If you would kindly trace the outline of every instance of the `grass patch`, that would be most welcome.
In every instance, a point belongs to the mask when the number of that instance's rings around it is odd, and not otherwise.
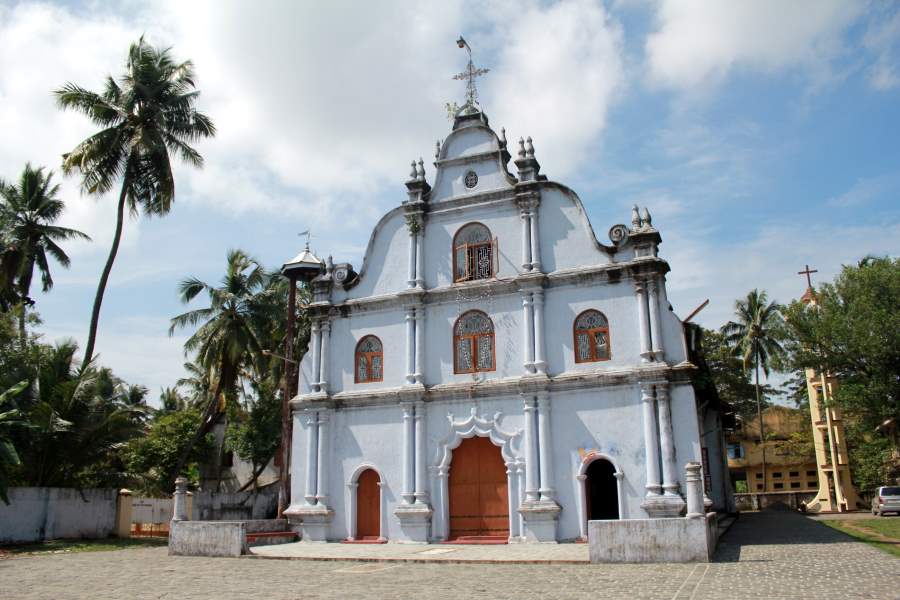
[[[892,555],[900,557],[900,518],[891,518],[884,517],[880,518],[853,520],[828,519],[819,521],[819,523],[840,531],[860,541],[864,542]]]
[[[36,555],[81,552],[111,551],[132,548],[140,548],[164,546],[168,541],[164,538],[111,538],[95,540],[54,540],[33,544],[25,544],[5,546],[0,546],[0,558],[18,555]]]

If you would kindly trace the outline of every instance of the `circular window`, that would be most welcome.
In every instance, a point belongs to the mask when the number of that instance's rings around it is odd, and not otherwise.
[[[474,171],[470,171],[465,174],[464,181],[466,188],[472,189],[476,187],[478,182],[478,176]]]

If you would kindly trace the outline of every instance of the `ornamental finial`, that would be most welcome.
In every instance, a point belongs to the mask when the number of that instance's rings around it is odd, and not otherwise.
[[[417,174],[416,163],[414,159],[411,163],[410,180],[414,180],[417,178]]]
[[[526,140],[525,151],[526,149],[526,158],[534,158],[534,147],[532,142],[532,138],[529,136]]]
[[[633,205],[632,212],[632,216],[631,221],[633,226],[633,230],[636,231],[640,230],[641,226],[641,220],[638,207],[637,205]]]
[[[454,80],[466,80],[466,102],[464,108],[469,107],[476,110],[476,106],[478,106],[478,96],[475,81],[476,78],[489,72],[489,69],[479,68],[476,69],[472,60],[472,50],[461,35],[457,41],[458,47],[466,49],[468,56],[468,61],[466,70],[453,76]]]
[[[440,159],[441,141],[437,139],[435,149],[435,161],[441,160]]]
[[[417,179],[421,181],[425,181],[425,173],[423,159],[420,157],[418,161],[417,170]]]
[[[505,127],[501,127],[500,142],[501,148],[505,148],[507,144],[506,134]]]
[[[651,216],[647,207],[644,207],[642,215],[642,224],[643,228],[648,229],[652,229],[652,223]]]
[[[520,159],[524,159],[526,154],[524,142],[524,138],[520,137],[518,143],[519,147],[518,152],[518,156]]]

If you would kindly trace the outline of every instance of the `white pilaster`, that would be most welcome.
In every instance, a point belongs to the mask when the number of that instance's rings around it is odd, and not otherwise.
[[[415,405],[415,426],[414,430],[415,442],[415,504],[427,504],[428,500],[426,486],[426,436],[425,428],[426,410],[424,402],[418,401]]]
[[[425,273],[424,266],[424,260],[425,256],[424,247],[424,223],[420,223],[420,229],[415,236],[416,250],[416,264],[415,287],[419,289],[424,289],[425,285],[424,277]]]
[[[536,271],[541,271],[539,224],[538,222],[539,214],[539,202],[535,202],[530,211],[530,221],[531,255],[531,270]]]
[[[318,417],[316,412],[307,412],[306,417],[307,448],[306,455],[306,488],[304,496],[307,504],[311,506],[316,505],[317,485],[318,447]]]
[[[516,468],[514,461],[506,462],[506,468],[508,491],[508,510],[510,525],[509,539],[513,541],[517,540],[520,534],[516,515],[518,490],[517,489],[517,481]]]
[[[664,353],[663,340],[660,322],[659,284],[657,278],[655,277],[648,281],[648,290],[649,298],[648,303],[650,322],[651,344],[651,350],[656,361],[660,361],[664,359]]]
[[[676,462],[670,399],[667,383],[656,383],[656,397],[659,416],[660,440],[662,455],[662,469],[663,483],[662,487],[666,495],[678,495],[679,486],[677,478]]]
[[[524,403],[525,426],[524,437],[526,470],[525,477],[526,481],[525,484],[526,502],[536,502],[539,500],[538,465],[538,460],[537,441],[535,417],[536,410],[535,406],[536,402],[533,396],[524,396]]]
[[[326,393],[328,389],[328,376],[330,364],[329,348],[331,325],[330,320],[324,319],[321,325],[321,353],[320,362],[321,362],[319,382],[320,391]]]
[[[318,505],[327,506],[328,502],[328,475],[330,471],[329,459],[330,443],[329,428],[330,410],[320,410],[318,413],[318,447],[316,499]]]
[[[540,391],[537,396],[538,419],[539,467],[540,485],[539,489],[541,501],[555,502],[555,492],[553,484],[551,427],[550,418],[551,409],[548,394]]]
[[[413,504],[415,496],[414,471],[414,404],[407,402],[401,403],[403,413],[403,455],[402,453],[403,478],[401,495],[405,504]]]
[[[542,374],[546,374],[546,366],[544,342],[544,290],[539,288],[533,291],[534,334],[535,355],[534,366],[537,373]]]
[[[534,373],[534,334],[533,321],[534,317],[532,301],[532,293],[529,291],[522,291],[523,317],[523,328],[524,370],[528,373]]]
[[[413,288],[416,284],[417,250],[417,234],[410,232],[409,241],[408,279],[408,288]]]
[[[661,491],[659,468],[659,440],[657,432],[656,415],[654,404],[653,385],[649,383],[641,383],[641,396],[643,408],[643,417],[646,471],[646,488],[648,496],[659,495]]]
[[[642,280],[635,280],[635,289],[638,317],[639,335],[640,333],[641,362],[646,363],[651,361],[652,353],[650,347],[651,343],[648,319],[648,306],[646,288],[646,283]]]
[[[425,344],[424,338],[425,332],[425,306],[421,305],[415,309],[415,362],[414,379],[416,384],[424,385],[424,374],[425,368],[424,364]]]
[[[314,319],[311,324],[311,341],[313,369],[311,375],[310,387],[312,392],[318,392],[320,388],[319,384],[319,380],[321,357],[320,349],[321,341],[320,322],[318,319]]]
[[[411,307],[407,307],[405,312],[406,330],[406,380],[409,385],[415,383],[415,308]]]
[[[522,221],[522,267],[523,271],[532,271],[531,240],[530,215],[528,209],[523,207],[524,208],[520,208],[520,217]]]

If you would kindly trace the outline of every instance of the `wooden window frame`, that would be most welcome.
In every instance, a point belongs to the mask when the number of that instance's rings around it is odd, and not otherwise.
[[[364,336],[357,342],[354,354],[354,361],[353,365],[354,375],[354,380],[356,384],[365,383],[382,382],[384,378],[384,370],[385,364],[384,360],[383,343],[377,336],[369,334]],[[375,338],[382,349],[377,352],[364,352],[360,351],[360,347],[368,338]],[[367,379],[360,381],[358,368],[359,360],[361,356],[365,357],[367,366],[367,373],[371,376]],[[372,369],[372,359],[377,356],[381,358],[381,368],[380,377],[376,379],[371,377]]]
[[[452,329],[454,374],[467,374],[481,372],[491,372],[496,371],[496,331],[492,320],[485,312],[475,309],[466,312],[459,316],[455,322]],[[491,337],[491,368],[480,368],[478,365],[478,338],[488,335],[484,333],[459,335],[455,332],[460,321],[472,313],[478,313],[488,320],[491,325],[490,337]],[[467,370],[459,370],[458,353],[459,341],[464,339],[469,342],[472,359],[472,368]]]
[[[587,309],[578,314],[573,321],[573,349],[576,363],[606,362],[612,359],[612,344],[610,332],[609,321],[605,314],[596,309]],[[595,312],[601,315],[608,324],[604,327],[598,327],[587,329],[579,329],[577,325],[582,316],[590,312]],[[593,333],[597,332],[605,332],[608,348],[606,358],[598,358]],[[578,336],[579,332],[585,332],[588,336],[591,353],[591,357],[587,359],[580,358],[578,347]]]
[[[452,246],[452,254],[453,282],[458,283],[470,281],[478,281],[495,278],[499,270],[498,241],[496,237],[492,237],[490,228],[479,222],[469,222],[459,228],[454,236]],[[479,248],[490,248],[490,274],[486,277],[475,278],[471,270],[473,259],[469,257],[471,251],[474,257],[477,253]],[[476,244],[458,243],[457,240],[461,232],[472,225],[484,227],[488,234],[488,241],[482,242]],[[458,252],[461,248],[466,258],[464,273],[461,277],[458,262]]]

